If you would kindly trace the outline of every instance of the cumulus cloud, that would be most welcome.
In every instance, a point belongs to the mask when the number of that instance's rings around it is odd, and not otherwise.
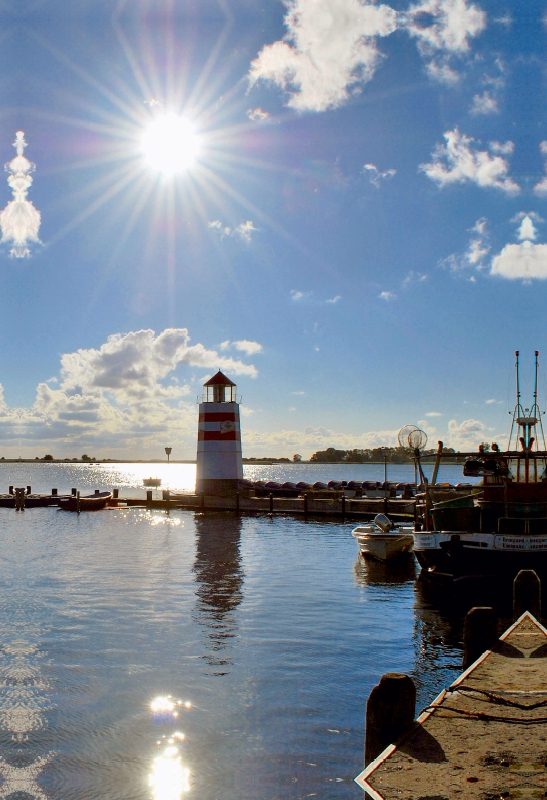
[[[332,447],[343,449],[369,448],[385,446],[397,446],[397,430],[389,430],[369,431],[358,434],[336,431],[324,426],[308,426],[303,429],[287,429],[279,431],[265,433],[247,428],[242,429],[242,441],[246,451],[261,454],[275,453],[284,454],[291,451],[311,454],[317,450]]]
[[[449,84],[455,83],[460,77],[450,64],[451,56],[463,56],[470,50],[470,40],[480,34],[486,26],[486,15],[476,4],[470,4],[465,0],[426,0],[411,7],[405,14],[405,27],[409,34],[417,39],[420,52],[426,63],[426,68],[431,77],[438,81]]]
[[[534,191],[537,195],[542,197],[547,195],[547,174],[534,186]],[[540,144],[540,151],[543,156],[547,158],[547,141],[542,141]],[[547,168],[547,161],[546,163],[546,170]]]
[[[484,439],[487,433],[491,431],[481,420],[469,419],[459,423],[455,420],[450,420],[448,424],[448,435],[446,444],[458,450],[464,450],[475,449]]]
[[[118,450],[141,451],[142,447],[157,447],[157,439],[168,435],[170,443],[188,437],[194,442],[196,433],[196,417],[195,404],[189,400],[190,386],[174,382],[167,383],[175,370],[181,367],[199,367],[215,371],[219,368],[231,375],[257,376],[256,368],[237,359],[223,356],[201,344],[191,345],[187,328],[169,328],[156,335],[151,329],[111,335],[100,348],[82,349],[61,356],[60,381],[53,387],[44,382],[38,385],[34,404],[29,408],[8,408],[0,385],[0,439],[4,441],[27,439],[31,441],[74,443],[79,447],[96,444]]]
[[[370,181],[375,187],[379,189],[383,181],[393,178],[396,173],[396,169],[389,169],[383,172],[379,171],[374,164],[364,164],[363,171],[366,175],[366,172],[370,172]]]
[[[29,245],[33,244],[40,244],[39,233],[41,214],[27,198],[28,192],[33,182],[31,174],[35,169],[35,165],[24,157],[24,150],[27,145],[22,131],[17,131],[14,145],[17,154],[15,158],[4,166],[9,175],[7,182],[12,190],[13,198],[7,205],[0,214],[0,225],[2,232],[1,243],[11,243],[10,255],[17,258],[29,257],[31,253]]]
[[[220,346],[220,350],[225,350],[230,348],[234,348],[251,356],[263,352],[263,346],[257,342],[246,340],[239,340],[234,342],[226,341],[222,342]]]
[[[511,280],[522,280],[527,283],[534,279],[547,280],[547,244],[533,244],[537,236],[537,232],[533,223],[532,214],[526,214],[522,217],[520,226],[517,234],[520,244],[507,244],[498,255],[492,259],[491,274]]]
[[[249,220],[239,224],[237,227],[233,228],[232,227],[223,225],[220,220],[215,220],[208,223],[208,228],[218,232],[221,238],[228,237],[234,237],[239,238],[247,242],[251,242],[252,234],[261,230],[254,226],[253,222]]]
[[[474,95],[472,104],[469,112],[473,115],[487,115],[499,113],[498,102],[488,91],[484,91],[483,93]]]
[[[288,105],[302,111],[323,111],[340,105],[372,78],[383,56],[378,46],[378,39],[389,35],[398,29],[404,29],[417,40],[420,53],[425,58],[428,71],[433,78],[450,82],[457,79],[457,74],[449,63],[452,56],[464,56],[469,51],[469,41],[485,28],[485,15],[477,6],[464,0],[430,0],[414,6],[405,12],[399,12],[385,4],[378,4],[365,0],[282,0],[288,11],[285,17],[286,34],[283,39],[265,46],[251,65],[249,80],[251,87],[259,81],[269,82],[288,92]]]
[[[298,290],[293,290],[290,291],[291,300],[295,302],[302,300],[311,296],[312,292],[310,291],[305,292]]]
[[[247,117],[253,121],[259,122],[263,121],[269,117],[268,112],[264,111],[259,107],[255,109],[248,109],[246,113]]]
[[[444,134],[446,145],[437,145],[432,154],[432,162],[420,165],[420,170],[441,187],[456,183],[473,183],[482,188],[495,188],[513,196],[520,192],[520,188],[508,175],[509,165],[500,153],[506,154],[511,153],[514,145],[510,142],[502,144],[495,142],[489,143],[489,150],[479,150],[474,139],[461,133],[457,128]]]
[[[385,290],[386,291],[382,291],[379,295],[379,298],[384,300],[387,302],[391,301],[395,299],[396,299],[396,295],[393,292]]]
[[[481,217],[471,229],[472,237],[465,252],[458,254],[453,254],[439,261],[438,266],[442,268],[446,268],[455,273],[460,273],[468,269],[483,270],[487,269],[486,259],[491,249],[488,239],[487,226],[488,221],[485,217]]]

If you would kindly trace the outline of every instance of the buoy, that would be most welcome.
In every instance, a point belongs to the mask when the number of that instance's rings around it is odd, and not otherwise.
[[[196,493],[203,495],[215,495],[232,494],[238,492],[238,484],[243,476],[239,408],[235,384],[220,371],[204,384],[199,410],[197,456]]]

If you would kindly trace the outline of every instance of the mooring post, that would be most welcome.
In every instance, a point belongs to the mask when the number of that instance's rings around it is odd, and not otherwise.
[[[31,494],[31,486],[27,486],[26,491],[27,496]]]
[[[52,488],[51,496],[58,496],[58,489],[56,488]]]
[[[466,615],[464,623],[463,640],[463,651],[462,668],[466,669],[480,657],[485,651],[490,649],[498,639],[497,627],[498,621],[497,616],[492,607],[473,607]]]
[[[151,505],[152,504],[153,492],[152,490],[147,490],[146,495],[146,499],[147,505]]]
[[[80,491],[77,491],[76,494],[76,509],[78,514],[82,513],[81,512],[81,508]]]
[[[270,493],[269,496],[269,504],[270,514],[273,514],[274,508],[274,504],[273,493]]]
[[[409,676],[399,673],[387,673],[382,676],[379,685],[373,688],[368,700],[366,710],[365,755],[365,766],[370,763],[390,744],[400,737],[414,722],[416,702],[416,690],[414,682]]]
[[[76,488],[72,488],[71,491],[72,496],[77,496],[77,490]]]
[[[534,570],[521,570],[514,579],[513,588],[513,616],[516,621],[526,610],[539,620],[541,620],[541,582],[537,574]]]
[[[8,493],[11,495],[15,494],[14,493],[14,488],[13,486],[9,486]]]
[[[119,497],[119,490],[118,488],[114,488],[113,491],[113,499],[116,499],[116,501]]]

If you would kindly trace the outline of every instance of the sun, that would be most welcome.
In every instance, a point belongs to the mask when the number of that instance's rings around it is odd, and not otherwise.
[[[200,149],[200,138],[190,120],[174,113],[168,113],[155,119],[147,128],[142,139],[142,150],[145,156],[147,164],[153,169],[169,176],[186,171],[194,165]]]

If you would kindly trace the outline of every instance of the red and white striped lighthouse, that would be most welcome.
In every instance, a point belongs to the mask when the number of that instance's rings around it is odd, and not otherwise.
[[[203,393],[199,407],[196,489],[197,494],[223,494],[237,491],[238,483],[243,477],[239,410],[236,392],[236,385],[220,371],[203,385]]]

